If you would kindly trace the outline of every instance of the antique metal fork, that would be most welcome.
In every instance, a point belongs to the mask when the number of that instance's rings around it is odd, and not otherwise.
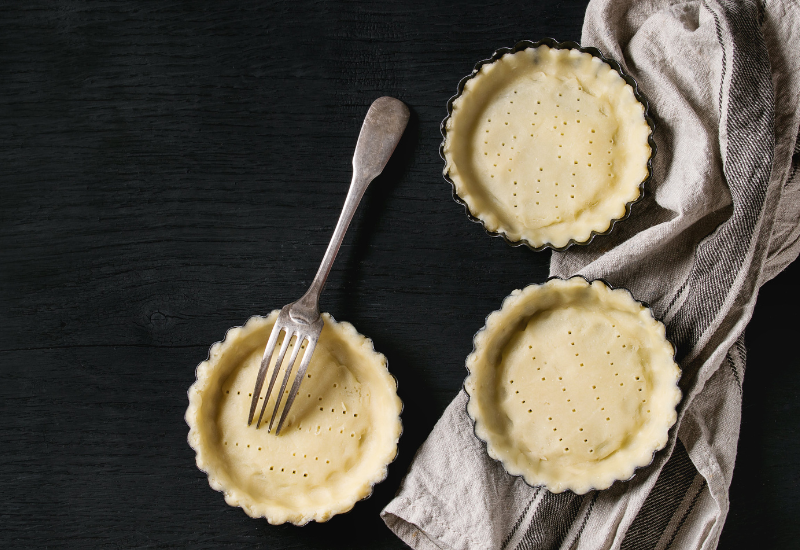
[[[297,357],[305,342],[305,350],[278,423],[276,434],[279,434],[296,396],[309,364],[323,326],[319,308],[319,298],[347,229],[362,197],[371,181],[381,173],[397,145],[409,119],[409,110],[402,102],[390,97],[381,97],[374,101],[368,110],[359,135],[353,159],[353,176],[339,220],[317,273],[310,287],[301,299],[282,307],[270,336],[261,363],[252,397],[248,420],[248,426],[252,423],[263,386],[279,336],[283,331],[284,337],[274,365],[256,427],[260,424],[291,340],[297,337],[277,395],[268,428],[271,431]]]

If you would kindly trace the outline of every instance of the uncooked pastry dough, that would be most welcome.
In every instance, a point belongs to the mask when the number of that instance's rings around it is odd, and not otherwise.
[[[468,412],[475,422],[476,435],[487,443],[488,452],[513,475],[522,475],[529,485],[543,485],[553,492],[572,491],[581,494],[593,489],[607,489],[614,481],[631,478],[635,468],[650,464],[654,452],[666,445],[669,428],[676,422],[676,406],[682,397],[676,383],[681,373],[673,358],[673,346],[666,340],[664,326],[625,290],[612,290],[599,280],[590,284],[580,277],[567,280],[555,279],[512,292],[500,310],[489,315],[485,328],[476,335],[474,352],[466,359],[470,373],[464,385],[470,397]]]
[[[369,496],[373,485],[386,477],[388,464],[394,459],[401,431],[400,414],[402,405],[396,393],[396,380],[388,373],[385,357],[375,351],[371,341],[358,333],[350,323],[337,323],[329,314],[323,314],[325,324],[300,390],[280,435],[270,434],[264,425],[258,430],[247,422],[253,387],[265,346],[278,312],[274,311],[267,317],[252,317],[244,326],[230,329],[224,341],[212,346],[208,359],[197,367],[197,382],[189,389],[190,404],[185,416],[190,428],[189,443],[195,451],[197,466],[207,473],[211,487],[224,493],[227,504],[241,507],[252,517],[266,517],[271,524],[291,523],[302,525],[312,520],[325,521],[335,514],[346,512],[359,500]]]
[[[594,232],[601,233],[608,230],[613,220],[624,218],[627,204],[640,196],[640,185],[648,176],[647,163],[652,153],[647,139],[652,131],[644,119],[644,107],[635,97],[632,89],[613,68],[595,56],[572,49],[560,50],[543,46],[505,55],[495,62],[483,65],[476,76],[467,81],[461,94],[453,103],[452,114],[447,122],[444,149],[446,172],[454,183],[456,192],[467,204],[472,214],[481,220],[489,231],[503,233],[511,241],[523,240],[535,247],[549,245],[560,249],[571,242],[587,242]]]

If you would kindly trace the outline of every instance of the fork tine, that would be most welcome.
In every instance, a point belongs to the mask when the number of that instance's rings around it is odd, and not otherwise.
[[[280,435],[279,434],[290,409],[298,393],[300,384],[305,375],[315,348],[317,341],[316,339],[308,339],[307,342],[306,350],[303,356],[302,362],[298,370],[292,385],[289,395],[278,424],[276,435]]]
[[[268,434],[271,430],[274,419],[281,402],[288,379],[291,373],[302,344],[306,336],[297,333],[297,339],[293,351],[289,360],[287,363],[286,369],[280,390],[280,391],[276,398],[276,401],[270,421],[268,429]]]
[[[253,393],[248,420],[248,426],[251,425],[258,402],[259,398],[271,359],[274,353],[275,345],[281,331],[280,327],[276,324],[271,332],[261,363],[257,377],[256,384]]]
[[[271,394],[273,388],[290,342],[294,334],[289,327],[281,327],[281,330],[284,331],[284,339],[278,355],[273,367],[273,370],[265,397],[261,409],[258,421],[256,425],[256,429],[259,429],[265,410],[266,406],[270,398]]]
[[[270,421],[268,429],[268,433],[271,432],[273,424],[275,419],[289,379],[291,375],[293,366],[298,353],[302,346],[302,343],[306,338],[305,334],[301,337],[298,333],[298,337],[291,361],[287,366],[281,385],[280,392],[276,398],[276,401]]]

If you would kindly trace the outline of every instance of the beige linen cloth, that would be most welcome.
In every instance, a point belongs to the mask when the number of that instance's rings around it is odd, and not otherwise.
[[[587,9],[581,41],[620,61],[649,99],[657,125],[654,176],[643,201],[634,205],[632,217],[592,244],[552,255],[552,275],[600,277],[631,290],[638,299],[648,302],[666,324],[683,372],[678,420],[666,448],[628,482],[616,482],[610,489],[579,496],[571,493],[553,494],[508,476],[474,436],[463,391],[454,399],[417,455],[396,497],[381,514],[388,527],[415,549],[715,549],[729,508],[728,498],[740,426],[742,386],[745,364],[744,329],[752,314],[759,288],[797,257],[800,246],[800,185],[798,135],[800,114],[800,3],[790,0],[728,2],[717,0],[668,1],[592,0]]]

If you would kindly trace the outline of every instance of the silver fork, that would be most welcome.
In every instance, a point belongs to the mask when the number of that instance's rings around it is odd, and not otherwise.
[[[323,326],[319,308],[319,298],[347,229],[362,197],[371,181],[381,173],[397,145],[409,119],[409,110],[402,102],[390,97],[380,97],[372,103],[367,113],[360,132],[353,159],[353,176],[342,211],[330,242],[317,273],[308,291],[298,300],[283,307],[280,312],[270,335],[261,363],[252,397],[248,425],[252,423],[263,386],[279,336],[283,331],[284,337],[270,379],[256,427],[259,427],[291,340],[297,337],[275,402],[268,429],[270,433],[296,360],[304,342],[305,350],[278,423],[276,434],[279,434],[296,396],[309,364]]]

